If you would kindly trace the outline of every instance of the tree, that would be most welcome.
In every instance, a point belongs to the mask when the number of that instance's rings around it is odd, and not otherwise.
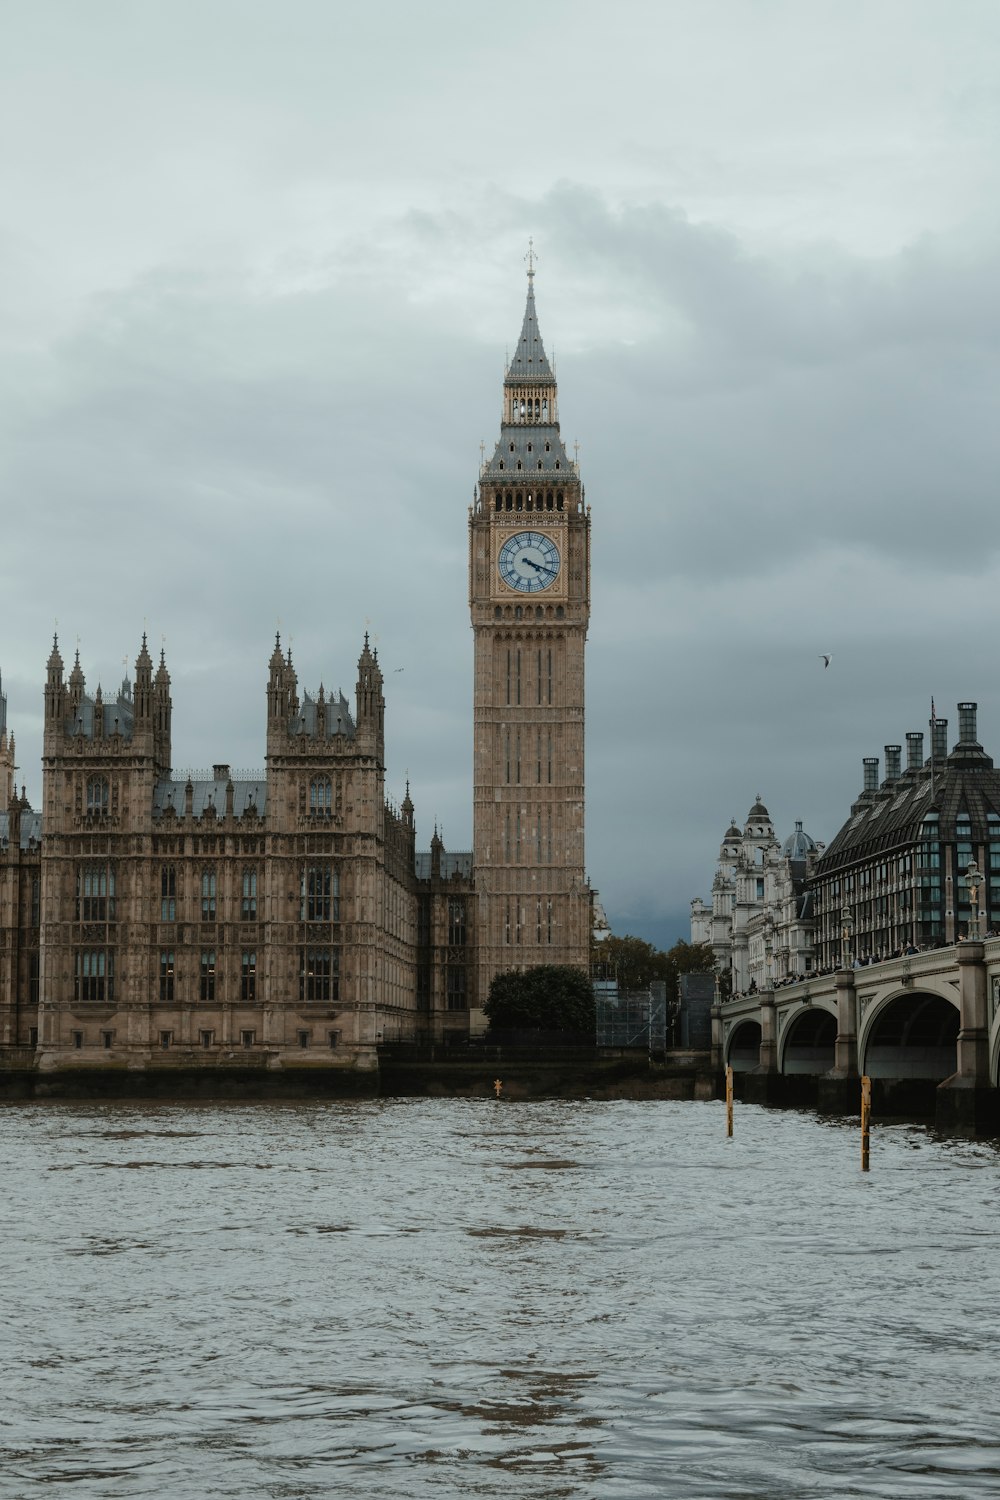
[[[593,1036],[595,1029],[595,1004],[592,984],[584,970],[568,965],[541,965],[522,971],[509,971],[496,975],[492,981],[484,1009],[493,1030],[536,1029],[581,1032]]]
[[[676,999],[679,976],[689,973],[710,973],[714,971],[714,957],[710,944],[691,944],[679,939],[668,952],[663,952],[644,940],[630,935],[620,937],[610,936],[594,947],[593,960],[598,974],[603,968],[607,978],[616,980],[621,993],[647,990],[652,982],[659,980],[666,981],[668,1000]]]
[[[647,990],[652,981],[666,978],[666,955],[646,941],[634,936],[625,935],[620,937],[610,936],[595,945],[592,956],[596,972],[617,981],[620,993]]]
[[[667,980],[667,992],[668,1000],[676,999],[678,992],[678,982],[682,975],[696,973],[713,973],[715,969],[714,955],[710,944],[692,944],[679,939],[664,956],[667,970],[663,977]]]

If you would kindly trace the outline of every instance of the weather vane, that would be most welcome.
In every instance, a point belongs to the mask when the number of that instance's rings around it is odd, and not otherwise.
[[[529,237],[529,249],[527,254],[524,258],[527,264],[528,268],[527,274],[530,282],[533,279],[535,266],[538,258],[533,248],[533,237]]]

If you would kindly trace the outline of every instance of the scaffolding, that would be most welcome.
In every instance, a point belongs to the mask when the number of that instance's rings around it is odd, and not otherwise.
[[[601,980],[594,983],[597,1023],[597,1045],[601,1047],[644,1050],[648,1052],[662,1052],[666,1050],[667,1021],[666,984],[654,984],[650,991],[619,994],[616,981]]]

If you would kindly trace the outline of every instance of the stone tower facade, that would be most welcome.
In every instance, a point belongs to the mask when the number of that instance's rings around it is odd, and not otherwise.
[[[504,381],[501,432],[492,458],[484,463],[469,520],[470,609],[474,638],[474,792],[473,861],[476,888],[478,991],[484,997],[495,973],[542,964],[589,964],[590,900],[584,866],[584,658],[590,606],[590,520],[577,463],[568,457],[560,432],[555,374],[543,347],[535,309],[533,268],[529,267],[527,300],[521,332]]]

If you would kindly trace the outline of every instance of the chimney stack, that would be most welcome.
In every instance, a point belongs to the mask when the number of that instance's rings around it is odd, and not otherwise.
[[[939,718],[930,721],[931,733],[931,756],[934,763],[942,762],[947,758],[948,752],[947,736],[948,720]]]
[[[907,751],[907,771],[918,771],[922,769],[924,757],[923,752],[923,734],[920,730],[906,733]]]
[[[977,744],[977,702],[965,702],[957,704],[959,716],[959,743],[963,745]]]
[[[894,783],[899,779],[901,772],[901,759],[902,747],[898,744],[885,746],[885,780],[887,785]]]
[[[863,792],[875,792],[878,787],[878,777],[879,757],[865,757],[863,760],[864,778]]]

